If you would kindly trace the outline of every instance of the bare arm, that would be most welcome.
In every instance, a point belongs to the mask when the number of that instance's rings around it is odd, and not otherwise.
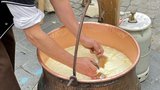
[[[78,21],[77,21],[72,9],[71,5],[70,4],[70,0],[50,0],[55,10],[57,15],[62,23],[74,34],[75,37],[77,35],[77,31],[79,26],[78,25]],[[89,49],[93,52],[99,56],[101,56],[102,55],[104,51],[102,47],[101,47],[99,43],[98,43],[94,40],[90,38],[89,38],[83,34],[83,30],[80,38],[80,40],[81,44],[85,47]]]
[[[37,24],[29,28],[26,28],[24,31],[28,40],[35,46],[46,54],[52,58],[53,58],[66,65],[72,68],[73,62],[73,56],[67,52],[62,48],[52,39],[46,34],[42,31],[39,24]],[[96,68],[91,62],[91,61],[95,61],[91,58],[83,57],[79,57],[77,63],[77,71],[91,77],[94,77],[96,74]],[[86,61],[83,61],[84,60]]]
[[[52,39],[45,33],[41,30],[41,28],[39,24],[37,24],[24,30],[26,36],[29,41],[35,46],[45,53],[52,58],[56,59],[60,62],[65,64],[69,66],[73,66],[72,65],[73,56],[67,52],[62,48]]]
[[[67,66],[72,67],[73,63],[73,56],[67,52],[62,48],[52,39],[45,33],[42,31],[40,26],[38,23],[41,19],[42,17],[41,12],[34,7],[27,7],[23,6],[11,5],[9,4],[8,6],[11,12],[14,17],[15,26],[21,29],[24,29],[25,34],[28,40],[35,46],[46,54],[52,58],[56,59],[60,62],[67,65]],[[79,59],[77,62],[77,71],[86,75],[91,76],[95,75],[96,73],[96,68],[90,61],[92,60],[93,62],[93,59],[85,57],[81,58],[77,58]],[[60,17],[65,17],[60,19],[64,19],[64,23],[68,24],[67,25],[67,27],[71,28],[71,31],[73,34],[77,32],[75,28],[78,28],[78,25],[75,18],[73,21],[75,22],[75,24],[69,23],[71,24],[67,23],[69,16],[67,17],[60,15]],[[90,43],[91,47],[93,46],[92,43]],[[60,2],[62,1],[58,0],[56,1],[60,1]],[[92,40],[88,40],[89,42]],[[73,12],[72,15],[74,15]],[[84,59],[85,61],[85,62],[83,61]]]
[[[72,9],[71,5],[70,4],[69,0],[50,0],[52,5],[53,5],[54,8],[57,15],[62,23],[76,36],[77,31],[78,27],[78,21],[77,21]]]

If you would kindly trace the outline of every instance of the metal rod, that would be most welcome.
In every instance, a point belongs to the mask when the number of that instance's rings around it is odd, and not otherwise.
[[[78,47],[80,39],[80,37],[81,33],[84,20],[85,15],[89,5],[91,2],[91,0],[88,0],[85,7],[83,13],[82,11],[82,15],[79,27],[78,28],[78,32],[76,37],[76,41],[74,55],[73,68],[73,76],[77,77],[76,76],[76,65],[77,59]],[[68,84],[69,87],[70,85],[74,80],[73,79],[73,78],[71,78]],[[72,77],[72,76],[71,75],[71,77]]]
[[[6,30],[7,31],[5,31],[0,35],[0,39],[9,31],[14,24],[13,22]]]
[[[90,3],[88,1],[84,9],[84,13],[83,11],[81,19],[80,24],[78,30],[76,41],[75,49],[74,56],[73,70],[73,75],[76,76],[76,63],[77,59],[78,47],[80,39],[81,32],[82,30],[83,23],[86,12]]]

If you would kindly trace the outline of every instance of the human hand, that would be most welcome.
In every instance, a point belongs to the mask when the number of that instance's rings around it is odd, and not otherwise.
[[[90,49],[90,52],[96,54],[98,57],[103,55],[104,51],[100,44],[94,40],[90,38],[86,37],[82,37],[84,38],[81,38],[81,43],[85,48]]]
[[[78,72],[88,76],[92,78],[93,80],[97,74],[97,71],[96,73],[97,69],[96,66],[91,62],[95,62],[96,61],[92,58],[84,57],[78,57],[77,60],[77,65],[76,69]]]

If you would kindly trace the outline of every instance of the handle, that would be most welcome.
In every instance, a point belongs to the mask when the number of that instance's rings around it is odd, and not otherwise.
[[[76,67],[77,55],[79,42],[81,33],[84,20],[85,15],[89,5],[91,2],[91,0],[88,0],[85,7],[83,13],[82,11],[82,15],[80,23],[78,30],[77,37],[76,38],[76,42],[74,54],[73,68],[73,76],[70,76],[70,78],[69,82],[67,86],[70,86],[72,83],[73,82],[77,81],[76,74]]]
[[[129,18],[128,22],[131,23],[137,23],[137,21],[135,17],[136,11],[136,9],[133,9],[133,11],[132,9],[130,13],[132,14],[129,16]]]

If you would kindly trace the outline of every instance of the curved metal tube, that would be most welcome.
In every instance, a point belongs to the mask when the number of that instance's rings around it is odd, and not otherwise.
[[[70,77],[70,80],[67,86],[69,86],[73,83],[71,82],[74,82],[76,81],[77,83],[76,72],[76,65],[77,57],[78,47],[80,39],[80,37],[81,33],[84,20],[85,16],[87,10],[89,5],[90,5],[91,1],[92,0],[88,0],[84,9],[82,13],[82,15],[80,23],[78,30],[77,37],[76,38],[76,42],[74,54],[73,68],[73,76]]]

